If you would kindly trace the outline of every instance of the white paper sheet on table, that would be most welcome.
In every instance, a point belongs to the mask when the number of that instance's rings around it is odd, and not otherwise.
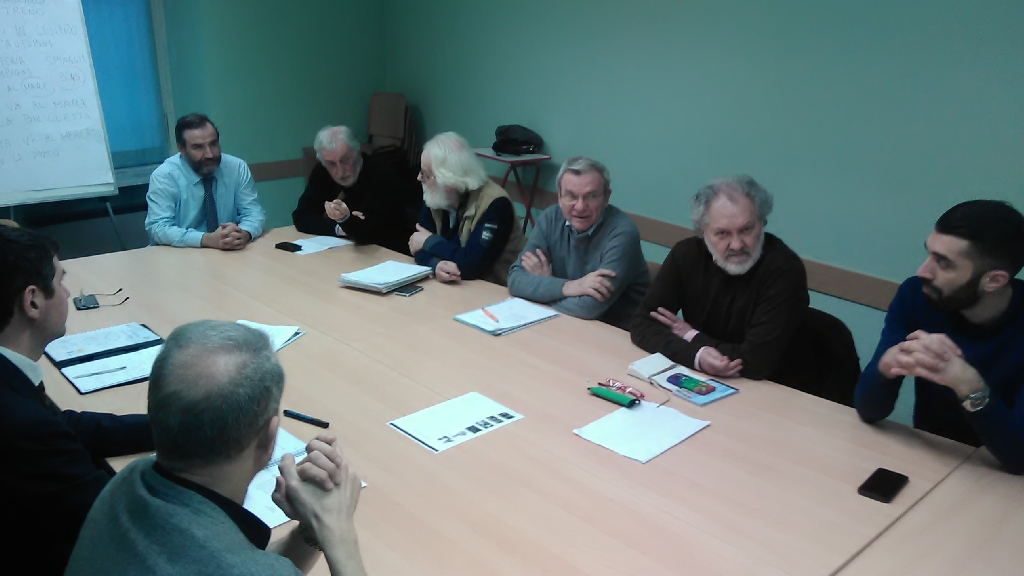
[[[621,408],[573,432],[578,436],[629,458],[645,463],[686,439],[710,424],[710,422],[695,419],[685,415],[672,408],[645,401],[641,402],[633,408]]]
[[[79,392],[83,394],[132,382],[148,379],[155,359],[162,349],[162,345],[147,348],[137,351],[74,365],[61,369],[62,374],[72,383]]]
[[[472,392],[419,411],[388,423],[391,427],[409,437],[435,453],[443,451],[451,447],[523,418],[523,416],[476,392]]]
[[[272,343],[275,352],[294,341],[306,333],[297,326],[283,326],[267,325],[245,320],[238,320],[237,323],[256,329],[266,334]]]
[[[302,250],[293,253],[297,255],[305,255],[347,245],[354,243],[350,240],[329,236],[316,236],[312,238],[294,240],[291,242],[302,247]]]
[[[255,515],[272,529],[290,520],[285,514],[273,501],[272,496],[276,483],[276,478],[280,476],[279,465],[284,454],[289,453],[293,454],[297,462],[306,456],[306,443],[296,437],[282,428],[278,428],[275,446],[269,463],[254,477],[247,490],[243,503],[243,507]],[[363,482],[361,486],[365,487],[367,483]]]

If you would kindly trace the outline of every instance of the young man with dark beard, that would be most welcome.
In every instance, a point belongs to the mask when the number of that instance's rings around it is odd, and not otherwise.
[[[870,424],[885,418],[892,412],[904,377],[915,377],[914,427],[974,446],[985,445],[1010,473],[1024,473],[1024,298],[1024,281],[1014,278],[1024,266],[1024,216],[1005,201],[975,200],[956,205],[940,217],[925,243],[928,255],[915,276],[903,282],[889,307],[879,343],[872,359],[863,372],[856,389],[855,405],[861,418]]]

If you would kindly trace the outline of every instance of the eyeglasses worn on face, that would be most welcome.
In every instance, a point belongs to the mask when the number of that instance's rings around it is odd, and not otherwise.
[[[434,179],[434,174],[428,175],[421,169],[419,173],[419,178],[423,181],[429,181]]]
[[[571,194],[563,194],[560,196],[560,200],[569,204],[575,204],[582,198],[585,204],[592,205],[598,204],[604,198],[604,194],[600,192],[591,192],[582,196],[582,197]]]

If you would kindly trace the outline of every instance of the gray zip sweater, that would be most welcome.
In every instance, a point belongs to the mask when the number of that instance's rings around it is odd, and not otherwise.
[[[586,232],[578,234],[567,222],[557,204],[546,209],[539,217],[523,252],[541,250],[551,264],[552,276],[537,276],[526,271],[522,266],[522,253],[511,267],[508,280],[510,295],[548,305],[562,313],[585,319],[597,319],[620,328],[628,329],[631,316],[646,294],[650,281],[645,259],[642,253],[638,229],[625,213],[610,204],[596,225]],[[612,296],[601,303],[589,296],[564,297],[562,293],[564,284],[602,268],[614,271],[617,276],[609,279],[613,286]]]

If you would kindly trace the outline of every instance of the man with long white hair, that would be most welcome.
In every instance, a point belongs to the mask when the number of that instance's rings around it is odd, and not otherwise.
[[[424,145],[419,176],[423,191],[424,207],[421,211],[417,231],[410,236],[408,246],[417,263],[432,267],[436,278],[443,282],[482,279],[506,286],[509,269],[526,243],[510,199],[502,188],[490,180],[481,161],[472,150],[464,138],[453,132],[445,132],[434,137]]]
[[[805,318],[809,302],[806,273],[802,260],[776,236],[765,233],[764,226],[773,207],[773,197],[750,176],[717,179],[701,189],[691,200],[691,215],[698,235],[678,242],[672,249],[631,323],[631,338],[636,345],[650,352],[659,352],[676,362],[715,376],[773,380],[786,385],[784,358],[792,358],[791,345],[799,345],[795,337]]]
[[[414,171],[393,151],[380,151],[371,155],[360,153],[360,144],[350,129],[344,126],[326,126],[316,134],[313,145],[318,161],[309,176],[306,187],[291,216],[297,231],[310,234],[345,237],[359,244],[376,244],[398,252],[407,253],[407,239],[413,231],[422,202]]]

